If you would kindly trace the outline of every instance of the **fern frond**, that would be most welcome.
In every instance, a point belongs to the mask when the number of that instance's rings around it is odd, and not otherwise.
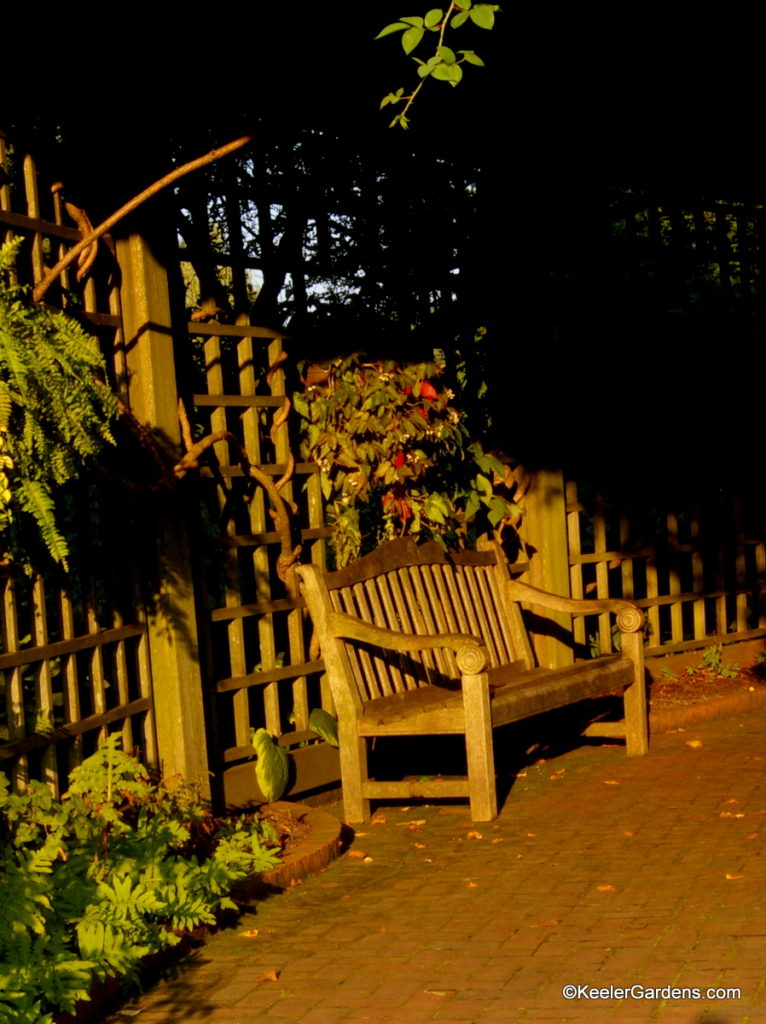
[[[35,519],[44,542],[53,559],[68,571],[67,558],[69,551],[66,541],[59,531],[55,519],[55,505],[49,492],[39,481],[24,479],[19,482],[18,497],[21,508]]]

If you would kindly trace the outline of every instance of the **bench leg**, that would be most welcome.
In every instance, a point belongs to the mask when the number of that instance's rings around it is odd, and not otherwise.
[[[362,787],[368,778],[367,750],[366,739],[353,733],[344,735],[339,735],[339,747],[344,809],[344,817],[349,824],[361,823],[370,820],[370,801],[362,796]]]
[[[466,729],[465,733],[471,814],[474,822],[490,821],[497,817],[497,801],[491,716],[487,675],[463,675],[462,682]]]
[[[622,633],[622,652],[633,662],[634,672],[634,682],[628,686],[624,693],[625,728],[627,754],[632,756],[645,755],[649,751],[648,717],[643,656],[643,639],[641,633]]]

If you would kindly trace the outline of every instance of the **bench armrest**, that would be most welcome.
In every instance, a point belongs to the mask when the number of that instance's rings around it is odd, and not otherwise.
[[[402,653],[431,650],[438,648],[447,648],[455,651],[457,663],[461,672],[465,674],[475,674],[483,671],[489,662],[487,649],[482,640],[469,634],[411,634],[388,629],[371,624],[345,613],[332,612],[327,615],[327,625],[329,630],[336,638],[356,640],[373,644],[380,647]]]
[[[644,615],[640,608],[632,602],[622,599],[578,599],[565,597],[548,593],[525,583],[515,580],[508,582],[509,593],[513,600],[543,607],[551,610],[583,615],[611,612],[617,615],[617,625],[621,632],[632,633],[641,630],[644,624]]]

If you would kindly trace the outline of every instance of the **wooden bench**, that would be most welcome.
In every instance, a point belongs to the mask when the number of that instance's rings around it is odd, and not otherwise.
[[[326,573],[311,564],[299,568],[304,595],[319,639],[339,721],[340,755],[345,816],[352,823],[369,820],[370,799],[469,797],[473,820],[487,822],[498,815],[492,734],[493,728],[592,697],[623,689],[625,718],[622,722],[604,722],[588,728],[589,735],[624,736],[628,754],[641,755],[648,751],[647,713],[642,650],[643,612],[625,600],[577,600],[554,596],[512,579],[500,547],[488,541],[479,552],[444,553],[434,542],[419,547],[409,538],[388,543],[342,571]],[[519,605],[588,615],[614,611],[621,634],[621,652],[553,670],[536,667]],[[377,781],[368,778],[366,741],[375,736],[465,734],[468,778],[418,781]]]

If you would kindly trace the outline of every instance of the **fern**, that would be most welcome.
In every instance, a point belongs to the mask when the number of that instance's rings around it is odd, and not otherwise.
[[[57,506],[61,487],[79,476],[88,465],[93,463],[105,445],[115,443],[109,426],[117,411],[116,397],[101,380],[106,370],[97,340],[67,314],[29,303],[26,288],[13,283],[12,273],[21,239],[0,246],[0,470],[0,522],[6,557],[28,562],[23,535],[24,523],[33,524],[50,556],[66,570],[68,547],[60,527]]]
[[[70,792],[58,802],[43,785],[33,783],[25,794],[10,794],[6,778],[0,773],[0,952],[0,1023],[46,1024],[55,1010],[70,1012],[87,995],[95,978],[133,975],[141,958],[178,943],[180,931],[213,922],[219,909],[235,907],[228,895],[234,883],[248,874],[275,866],[277,853],[265,849],[255,826],[234,828],[227,838],[213,842],[198,859],[188,851],[194,825],[202,821],[210,835],[210,815],[181,784],[153,784],[144,768],[120,749],[118,738],[114,737],[70,775]]]

